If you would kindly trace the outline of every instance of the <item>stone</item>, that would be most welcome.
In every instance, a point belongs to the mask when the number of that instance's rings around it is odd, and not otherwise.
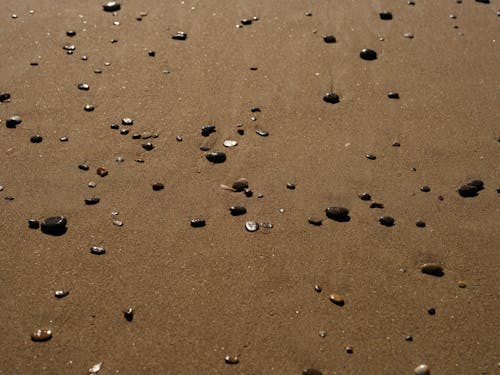
[[[369,201],[371,200],[371,196],[370,194],[365,192],[365,193],[360,194],[359,197],[361,200],[365,201]]]
[[[345,300],[343,296],[339,294],[333,293],[329,296],[330,301],[334,304],[341,307],[345,305]]]
[[[36,342],[41,342],[50,340],[52,337],[52,331],[49,329],[38,329],[31,333],[31,339]]]
[[[239,363],[239,357],[237,356],[228,356],[230,355],[224,357],[226,358],[224,359],[225,363],[231,365],[235,365]]]
[[[155,51],[151,50],[149,52],[148,50],[148,55],[151,57],[155,57],[156,54]]]
[[[40,226],[40,224],[38,220],[34,219],[29,219],[28,222],[28,227],[31,229],[38,229]]]
[[[323,37],[324,42],[328,44],[336,43],[336,38],[332,35],[328,35]]]
[[[390,216],[381,216],[379,219],[380,224],[381,224],[385,226],[390,227],[395,225],[395,219]]]
[[[288,188],[286,189],[294,190],[296,189],[296,185],[292,183],[287,183],[286,187]]]
[[[246,19],[242,19],[241,22],[240,20],[241,24],[246,25],[251,25],[252,23],[252,19],[244,18]]]
[[[426,227],[426,223],[424,221],[420,220],[419,220],[417,221],[416,222],[416,226],[420,228],[422,228]]]
[[[176,34],[172,35],[172,37],[171,38],[175,40],[182,40],[182,41],[187,39],[187,33],[180,31],[179,30]]]
[[[211,162],[216,164],[225,162],[226,160],[226,154],[223,152],[210,152],[205,155],[205,156],[207,160]]]
[[[332,92],[327,92],[323,97],[323,101],[330,104],[336,104],[340,102],[340,98],[339,97],[336,93]]]
[[[30,137],[30,142],[33,143],[41,143],[43,141],[43,137],[42,137],[39,135],[35,135]]]
[[[320,371],[316,369],[312,368],[308,368],[308,369],[303,370],[302,375],[322,375],[324,374]]]
[[[322,224],[322,219],[315,217],[309,217],[308,219],[308,223],[315,226],[321,226]]]
[[[269,134],[269,132],[261,129],[256,129],[256,133],[261,136],[263,137],[267,137]],[[242,128],[241,130],[243,130]]]
[[[17,116],[11,116],[7,118],[6,119],[6,127],[9,128],[16,128],[17,126],[18,125],[22,123],[22,121],[21,117],[16,115]]]
[[[420,364],[422,365],[417,366],[414,370],[415,375],[430,375],[430,370],[429,366],[425,364]]]
[[[372,154],[368,154],[364,156],[366,157],[366,158],[370,160],[376,160],[376,155]]]
[[[84,110],[87,112],[91,112],[95,110],[95,107],[93,105],[89,104],[88,104],[84,106]]]
[[[103,255],[107,252],[106,251],[103,247],[96,246],[92,246],[90,249],[90,253],[96,255]]]
[[[326,216],[331,219],[335,221],[342,222],[346,222],[350,220],[349,214],[349,210],[347,208],[343,207],[329,207],[325,209]]]
[[[64,234],[67,230],[67,219],[63,216],[56,216],[50,217],[45,219],[41,224],[41,231],[46,234],[57,236]]]
[[[89,198],[85,198],[84,201],[86,205],[95,205],[99,203],[100,202],[100,198],[96,197],[91,197]]]
[[[354,351],[352,346],[346,346],[345,349],[348,354],[353,354]]]
[[[478,192],[484,189],[484,184],[482,180],[475,179],[470,181],[466,184],[463,185],[459,187],[458,192],[462,197],[474,197],[478,195]]]
[[[237,141],[233,140],[225,140],[223,143],[224,146],[230,148],[236,146],[238,144]]]
[[[247,211],[245,207],[236,205],[237,206],[231,206],[230,208],[230,212],[232,216],[238,216],[246,214]]]
[[[85,83],[81,83],[79,84],[78,84],[77,88],[80,90],[84,91],[88,91],[89,89],[89,85]]]
[[[129,321],[127,322],[132,322],[134,318],[134,311],[130,306],[128,309],[123,312],[125,320]]]
[[[69,37],[74,37],[76,35],[76,31],[72,30],[68,30],[67,32],[66,30],[66,35]]]
[[[253,221],[247,221],[245,224],[245,226],[246,230],[250,232],[254,232],[258,230],[259,228],[259,224],[257,222]]]
[[[430,192],[430,187],[425,185],[423,186],[421,186],[420,189],[422,192]]]
[[[239,192],[244,191],[244,190],[249,188],[249,185],[248,180],[245,179],[245,178],[241,178],[237,180],[232,184],[232,189],[237,192]]]
[[[103,10],[107,12],[113,12],[117,11],[121,9],[121,6],[119,2],[115,1],[107,1],[103,6]]]
[[[155,191],[163,190],[164,188],[164,184],[159,182],[152,184],[152,189]]]
[[[436,263],[427,263],[423,265],[422,264],[421,271],[422,273],[438,277],[440,277],[444,275],[443,267],[440,265]]]
[[[59,299],[61,299],[67,296],[70,292],[66,290],[57,290],[59,291],[55,291],[54,296]]]
[[[205,219],[201,218],[195,218],[191,220],[191,226],[195,228],[205,227],[206,223]]]
[[[201,128],[201,132],[202,136],[207,137],[211,134],[215,132],[216,132],[216,126],[214,125],[206,125]]]
[[[5,102],[9,101],[11,97],[10,93],[6,92],[1,92],[0,95],[0,102]]]
[[[126,126],[133,125],[134,121],[133,119],[126,117],[121,120],[122,125],[128,125]]]
[[[398,99],[400,98],[399,93],[392,91],[391,90],[388,94],[388,98],[393,99]]]
[[[142,148],[147,151],[150,151],[154,149],[154,147],[153,143],[149,142],[145,142],[147,143],[143,143]]]
[[[360,53],[360,58],[364,60],[370,61],[378,59],[377,58],[377,52],[371,49],[365,49],[367,48],[363,49],[362,49]]]
[[[103,167],[98,167],[96,171],[97,175],[101,176],[99,177],[104,177],[108,175],[109,174],[108,170]]]
[[[381,20],[392,20],[393,18],[392,13],[388,11],[383,11],[379,13],[379,16]]]

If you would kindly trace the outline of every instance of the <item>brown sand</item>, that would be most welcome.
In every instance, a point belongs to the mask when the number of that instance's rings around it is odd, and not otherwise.
[[[499,374],[500,350],[498,317],[499,257],[499,122],[499,0],[488,3],[416,0],[415,7],[404,1],[170,1],[123,1],[117,16],[104,12],[99,1],[3,0],[0,10],[0,90],[12,93],[10,103],[0,103],[1,196],[0,299],[0,374],[85,374],[93,364],[103,361],[102,374],[300,374],[304,368],[317,368],[325,374],[410,374],[421,362],[430,365],[432,374]],[[68,219],[68,233],[56,238],[28,228],[26,220],[64,214]],[[321,228],[307,224],[309,215],[324,217],[324,208],[334,205],[349,207],[352,221],[340,224],[325,218]],[[486,187],[476,198],[460,198],[455,189],[472,178],[482,178]],[[245,176],[254,192],[252,199],[219,188]],[[228,154],[225,164],[211,165],[198,148],[204,144]],[[130,135],[147,131],[160,133],[148,153]],[[420,273],[420,265],[430,261],[443,264],[446,276],[438,278]],[[246,219],[273,223],[273,229],[249,233],[243,228]],[[51,328],[54,338],[44,343],[31,342],[30,333],[38,328]],[[136,120],[126,137],[109,127],[127,116]],[[366,191],[386,209],[372,209],[357,195]],[[361,48],[376,49],[379,59],[369,62],[358,58]],[[332,88],[342,100],[333,106],[322,101],[322,96]],[[5,128],[6,117],[19,114],[24,122],[15,129]],[[231,217],[228,206],[242,204],[249,210],[245,216]],[[381,213],[395,217],[396,225],[390,229],[377,223]],[[218,131],[207,138],[200,136],[201,125],[215,123]],[[343,294],[347,303],[341,308],[327,300],[330,293]],[[208,221],[205,228],[190,228],[190,219],[201,215]],[[100,257],[88,253],[91,245],[104,245],[108,253]],[[238,30],[239,20],[257,15],[260,20]],[[187,41],[175,41],[169,37],[179,29],[188,33]],[[137,312],[129,324],[121,312],[130,306]],[[378,11],[392,10],[393,21],[380,21]],[[85,206],[83,200],[94,195],[102,199],[96,206]],[[239,355],[239,365],[224,364],[225,355]],[[262,107],[256,122],[250,121],[252,105]],[[234,149],[223,149],[225,138],[240,142]],[[322,35],[335,34],[337,44],[324,44]],[[111,172],[103,179],[94,173],[102,165]],[[70,295],[59,301],[53,293],[68,288]],[[75,55],[67,55],[62,46],[75,43]],[[153,191],[150,184],[163,181],[166,190]],[[271,132],[267,139],[254,133],[257,127]],[[41,144],[29,143],[35,133],[45,137]],[[387,99],[390,90],[399,91],[401,100]],[[89,92],[76,90],[81,81],[90,84]],[[246,124],[244,137],[235,132],[239,123]],[[85,103],[97,106],[94,112],[83,112]],[[79,163],[89,163],[89,173],[77,169]],[[426,229],[414,226],[419,218],[427,223]],[[71,28],[78,33],[73,39],[64,34]],[[141,22],[135,20],[142,10],[148,13]],[[113,219],[124,220],[123,228],[112,224]],[[287,181],[296,183],[296,190],[286,189]],[[430,193],[420,192],[421,185],[430,185]],[[88,181],[98,182],[95,190],[87,187]],[[414,39],[403,38],[404,32],[413,32]],[[365,159],[367,153],[374,153],[378,160]],[[457,287],[458,280],[466,281],[466,289]],[[316,283],[323,287],[322,294],[313,290]]]

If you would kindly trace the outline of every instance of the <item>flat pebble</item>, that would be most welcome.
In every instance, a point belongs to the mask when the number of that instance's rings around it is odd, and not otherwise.
[[[229,209],[232,216],[239,216],[245,214],[246,214],[247,211],[245,207],[237,205],[235,206],[231,206],[230,209]]]
[[[103,167],[98,167],[100,168],[97,168],[96,172],[100,177],[104,177],[108,175],[109,173],[107,169]]]
[[[427,263],[423,265],[422,264],[421,271],[422,273],[435,276],[440,277],[444,275],[443,267],[440,265],[436,263]]]
[[[160,182],[159,182],[152,184],[152,189],[155,191],[163,190],[164,188],[164,184]]]
[[[31,333],[31,338],[33,341],[40,342],[47,341],[51,339],[52,337],[52,331],[49,329],[38,329]]]
[[[419,220],[417,221],[416,222],[416,226],[420,228],[422,228],[426,227],[426,223],[424,221],[420,220]]]
[[[89,198],[85,198],[84,201],[86,205],[95,205],[99,203],[100,202],[100,198],[96,197],[91,197]]]
[[[186,33],[182,31],[178,31],[176,34],[172,35],[172,37],[171,38],[175,40],[182,40],[182,41],[187,39],[187,33]]]
[[[361,59],[369,61],[377,59],[377,52],[371,49],[365,49],[367,48],[363,49],[362,49],[360,53],[360,57]]]
[[[134,121],[133,119],[126,117],[121,120],[122,125],[128,125],[126,126],[133,125]]]
[[[269,134],[269,132],[261,129],[257,129],[256,132],[259,135],[263,137],[267,137]]]
[[[41,231],[46,234],[58,236],[64,234],[67,230],[67,219],[63,216],[53,216],[46,219],[42,221],[41,226]]]
[[[79,169],[84,171],[88,171],[90,168],[88,164],[79,164],[78,167]]]
[[[125,320],[129,321],[127,322],[132,322],[134,318],[135,313],[133,309],[130,307],[123,312],[123,313]]]
[[[346,353],[351,354],[353,354],[354,350],[352,346],[346,346],[345,349]]]
[[[336,43],[336,40],[335,36],[331,35],[328,35],[323,37],[324,42],[328,44]]]
[[[195,218],[191,220],[191,226],[195,228],[205,227],[206,223],[205,219],[201,218]]]
[[[390,227],[394,225],[395,225],[395,219],[390,216],[381,216],[379,219],[380,224],[384,225],[385,226]]]
[[[312,368],[308,368],[308,369],[303,370],[302,375],[322,375],[324,374],[320,371],[316,369]]]
[[[482,180],[474,179],[476,180],[471,180],[466,184],[463,185],[459,187],[458,192],[462,197],[474,197],[478,195],[478,192],[484,189],[484,184]]]
[[[359,197],[361,200],[365,201],[369,201],[371,200],[371,196],[370,194],[365,192],[365,193],[360,194]]]
[[[114,220],[113,223],[113,225],[121,227],[122,225],[123,227],[123,221],[119,220]]]
[[[239,357],[237,356],[230,356],[228,355],[227,357],[226,355],[224,360],[226,364],[234,365],[239,363]]]
[[[430,187],[425,185],[423,186],[421,186],[420,189],[422,192],[430,192]]]
[[[388,98],[393,99],[398,99],[400,98],[399,93],[392,91],[391,90],[388,94]]]
[[[317,217],[309,217],[308,219],[308,223],[315,226],[321,226],[322,224],[322,219],[321,219]]]
[[[95,110],[95,107],[93,105],[89,104],[88,104],[84,106],[84,110],[87,112],[91,112]]]
[[[325,209],[326,216],[331,219],[340,222],[346,222],[350,220],[349,214],[349,210],[347,208],[343,207],[329,207]]]
[[[296,189],[296,185],[292,183],[287,183],[286,187],[288,187],[286,188],[290,190],[294,190]]]
[[[425,364],[420,364],[422,365],[417,366],[414,370],[415,375],[430,375],[430,370],[429,366]]]
[[[107,12],[113,12],[117,11],[121,9],[121,6],[119,2],[115,1],[108,1],[110,2],[106,2],[103,6],[103,10]]]
[[[218,163],[222,163],[226,161],[226,154],[223,152],[210,152],[205,155],[205,156],[207,160],[211,162],[216,164]]]
[[[66,290],[57,290],[59,291],[55,291],[54,296],[59,299],[61,299],[67,296],[70,292]]]
[[[368,154],[364,156],[366,157],[366,158],[370,160],[376,160],[377,157],[373,154]]]
[[[90,249],[90,253],[94,254],[95,255],[102,255],[106,253],[106,250],[102,247],[96,246],[92,246]]]
[[[85,83],[79,83],[81,84],[77,84],[79,85],[77,86],[79,90],[88,91],[89,89],[89,85]]]
[[[43,141],[43,137],[39,135],[33,135],[35,136],[31,136],[30,141],[32,143],[41,143]]]
[[[40,224],[38,220],[34,219],[29,219],[28,222],[28,227],[31,229],[38,229],[40,226]]]
[[[345,300],[343,296],[339,294],[333,293],[331,294],[330,294],[329,298],[331,302],[338,306],[344,306],[345,302]]]
[[[339,95],[333,92],[327,92],[323,97],[323,101],[327,103],[334,104],[336,104],[340,102],[340,100]]]
[[[246,230],[250,232],[254,232],[258,230],[259,228],[259,224],[257,222],[253,221],[247,221],[245,224],[245,226]]]
[[[379,13],[379,16],[381,20],[392,20],[393,18],[392,13],[388,11],[383,11]]]
[[[249,188],[249,184],[247,179],[243,178],[241,178],[232,183],[232,188],[237,192],[239,192],[244,191],[244,190]]]
[[[16,116],[11,116],[7,118],[6,119],[6,127],[9,128],[16,128],[17,126],[18,125],[22,123],[22,120],[20,116],[14,115]]]
[[[238,144],[237,141],[233,140],[225,140],[223,143],[224,146],[229,148],[232,147],[236,146]]]

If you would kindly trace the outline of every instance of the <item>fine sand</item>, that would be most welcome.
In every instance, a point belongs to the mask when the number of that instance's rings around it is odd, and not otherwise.
[[[0,93],[10,92],[10,101],[0,103],[0,218],[0,374],[87,374],[93,365],[103,362],[100,374],[300,374],[309,367],[325,374],[412,374],[419,364],[429,365],[431,374],[500,374],[499,291],[500,85],[500,1],[415,0],[415,5],[393,0],[123,1],[117,14],[103,11],[103,1],[39,0],[2,0],[0,10]],[[59,215],[67,217],[67,233],[55,237],[27,227],[29,220]],[[456,189],[472,179],[482,179],[485,188],[475,197],[461,198]],[[333,206],[349,208],[350,222],[338,222],[325,217],[325,208]],[[253,196],[220,188],[242,177],[248,179]],[[210,164],[200,146],[227,154],[225,163]],[[445,269],[442,278],[421,273],[423,263],[437,263]],[[52,339],[35,343],[30,336],[37,329],[51,329]],[[251,233],[244,228],[246,220],[274,225]],[[379,57],[371,62],[359,58],[362,48],[374,49]],[[330,90],[340,96],[339,104],[327,104],[322,97]],[[14,129],[5,127],[8,116],[19,115],[23,122]],[[381,215],[393,216],[396,224],[389,228],[378,223]],[[229,206],[244,205],[246,215],[230,216]],[[344,307],[329,301],[331,292],[344,296]],[[203,138],[200,127],[214,124],[217,131]],[[207,226],[193,229],[189,221],[202,216]],[[107,253],[99,256],[89,253],[90,246],[103,246]],[[158,138],[132,139],[134,133],[158,134]],[[126,136],[110,128],[114,122],[130,131]],[[324,219],[321,227],[308,224],[309,216]],[[379,11],[392,11],[393,20],[380,20]],[[128,323],[122,311],[133,307],[134,319]],[[179,30],[188,33],[185,41],[170,38]],[[222,146],[227,138],[239,142],[233,149]],[[85,198],[100,197],[99,204],[85,205]],[[238,357],[239,364],[226,364],[225,356]],[[99,166],[110,171],[104,178],[95,173]],[[238,29],[241,19],[260,18]],[[135,120],[132,126],[120,125],[125,116]],[[69,290],[69,295],[58,300],[56,290]],[[64,45],[76,45],[73,55],[65,53]],[[151,141],[155,149],[146,152],[141,144]],[[337,43],[324,43],[325,35],[334,35]],[[401,99],[388,99],[388,91],[397,91]],[[163,191],[151,189],[156,181],[165,184]],[[357,195],[367,192],[373,201],[362,201]],[[29,142],[34,134],[44,137],[41,143]],[[88,83],[89,91],[78,90],[78,83]],[[96,107],[91,113],[83,110],[87,103]],[[372,202],[382,203],[384,208],[369,208]],[[256,129],[270,132],[266,138],[257,134]],[[88,172],[77,168],[88,163]]]

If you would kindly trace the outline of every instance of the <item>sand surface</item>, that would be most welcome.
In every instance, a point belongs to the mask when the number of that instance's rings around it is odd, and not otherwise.
[[[469,0],[416,0],[414,7],[405,1],[233,0],[201,1],[125,0],[116,15],[102,11],[102,1],[38,0],[3,0],[0,9],[0,92],[10,92],[10,102],[0,103],[1,200],[0,279],[0,374],[87,374],[90,367],[103,361],[100,374],[297,374],[310,367],[327,374],[413,374],[417,364],[429,364],[432,374],[500,374],[499,278],[500,96],[500,0],[485,4]],[[62,214],[69,220],[67,234],[53,237],[28,227],[28,218],[40,220]],[[481,179],[486,187],[474,198],[462,198],[456,189],[471,179]],[[325,217],[326,207],[341,206],[350,209],[350,222],[336,222]],[[221,189],[242,176],[248,179],[253,196]],[[428,261],[443,265],[444,277],[425,276],[419,268]],[[210,164],[200,146],[227,153],[226,162]],[[135,120],[127,136],[109,127],[126,116]],[[273,228],[250,233],[244,228],[247,220],[272,223]],[[38,328],[52,329],[52,340],[32,342],[30,334]],[[379,53],[375,61],[361,60],[359,52],[368,47]],[[386,208],[377,209],[357,196],[365,191]],[[321,99],[329,90],[339,94],[340,104],[327,104]],[[235,217],[228,212],[231,205],[245,205],[248,214]],[[24,120],[14,129],[6,128],[6,119],[17,114]],[[391,215],[397,223],[389,228],[379,223],[379,215]],[[345,296],[343,308],[329,301],[331,292]],[[215,124],[216,133],[202,137],[201,126]],[[99,256],[89,253],[90,246],[104,246],[107,254]],[[206,227],[191,228],[191,218],[204,217]],[[136,311],[132,322],[125,321],[123,311],[131,306]],[[145,131],[160,136],[145,140],[131,138]],[[255,16],[260,20],[237,29],[240,20]],[[189,34],[185,41],[170,39],[177,30]],[[309,216],[324,218],[321,227],[308,224]],[[393,21],[380,20],[381,10],[392,11]],[[63,299],[54,298],[54,292],[65,289],[71,293]],[[238,356],[239,364],[225,364],[225,356]],[[239,142],[233,149],[222,146],[226,138]],[[84,198],[100,197],[97,205],[85,205]],[[335,35],[337,43],[325,44],[324,35]],[[62,47],[72,43],[77,47],[71,56]],[[43,143],[30,143],[30,136],[41,134]],[[105,167],[110,175],[98,177],[96,168]],[[165,183],[165,190],[153,191],[152,183]],[[387,98],[388,91],[398,91],[400,100]],[[143,142],[153,142],[155,149],[145,152]],[[77,90],[78,83],[88,83],[90,91]],[[266,138],[255,133],[258,128],[270,132]],[[96,106],[94,112],[84,112],[86,103]],[[425,220],[426,228],[416,227],[416,220]],[[89,172],[77,168],[88,163]]]

